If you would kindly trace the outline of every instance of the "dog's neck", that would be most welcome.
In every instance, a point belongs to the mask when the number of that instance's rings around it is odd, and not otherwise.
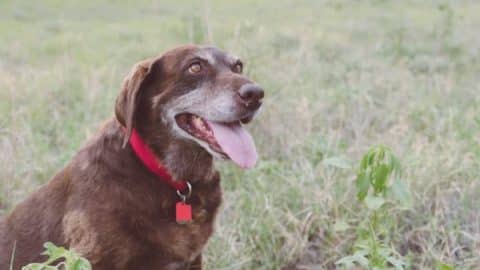
[[[175,180],[184,180],[193,183],[207,182],[214,176],[215,172],[213,161],[213,157],[205,150],[194,142],[185,139],[179,138],[167,132],[165,128],[158,128],[154,130],[150,130],[141,132],[145,141]]]
[[[210,180],[214,174],[213,158],[209,153],[202,148],[189,142],[177,140],[169,142],[170,143],[163,152],[163,154],[160,158],[165,166],[170,172],[174,179],[188,181],[192,183],[196,183]]]

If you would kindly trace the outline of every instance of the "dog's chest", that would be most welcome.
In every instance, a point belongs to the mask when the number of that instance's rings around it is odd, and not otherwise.
[[[156,228],[153,236],[153,240],[160,249],[183,261],[192,261],[199,255],[207,242],[213,231],[215,217],[219,206],[221,202],[221,194],[219,190],[212,192],[207,196],[201,193],[193,196],[189,202],[192,212],[192,221],[185,224],[179,224],[175,222],[174,217],[175,215],[174,210],[169,212],[169,219],[161,224]],[[169,203],[168,209],[175,209],[171,206],[175,203]]]
[[[173,257],[177,258],[181,261],[193,261],[201,252],[212,233],[213,229],[213,222],[207,223],[200,223],[194,222],[189,224],[175,225],[172,224],[167,231],[161,230],[158,231],[158,237],[162,238],[161,243],[165,250],[173,255]]]

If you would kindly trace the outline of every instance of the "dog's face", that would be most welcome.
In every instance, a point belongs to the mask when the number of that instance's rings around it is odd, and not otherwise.
[[[257,155],[252,138],[242,125],[251,121],[257,113],[261,106],[264,93],[260,87],[243,75],[243,64],[241,60],[214,47],[185,46],[169,51],[160,57],[137,64],[125,81],[123,91],[117,101],[116,112],[117,118],[129,130],[136,127],[140,115],[149,116],[145,124],[156,126],[166,129],[174,137],[183,140],[191,140],[215,157],[230,159],[243,168],[250,168],[256,163]]]

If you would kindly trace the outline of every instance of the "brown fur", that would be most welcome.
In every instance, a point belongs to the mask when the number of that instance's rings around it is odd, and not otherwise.
[[[177,69],[188,55],[201,50],[196,46],[185,46],[171,51],[160,57],[143,61],[136,65],[125,81],[115,107],[115,118],[108,121],[104,126],[73,158],[69,164],[48,182],[15,208],[0,224],[0,269],[8,269],[14,245],[16,246],[13,269],[17,270],[28,263],[42,261],[46,259],[40,255],[43,243],[47,241],[76,250],[90,260],[94,270],[133,269],[201,269],[201,251],[212,233],[215,216],[221,201],[220,175],[214,169],[212,156],[195,142],[177,137],[171,131],[171,127],[161,119],[163,105],[183,94],[182,87],[186,87],[179,77]],[[174,190],[146,169],[135,155],[127,141],[133,127],[137,130],[176,179],[189,179],[194,189],[189,202],[192,206],[193,223],[181,226],[175,222],[174,204],[179,200]],[[215,80],[223,79],[223,85],[229,80],[238,85],[251,82],[241,75],[233,74],[228,76],[217,76]]]

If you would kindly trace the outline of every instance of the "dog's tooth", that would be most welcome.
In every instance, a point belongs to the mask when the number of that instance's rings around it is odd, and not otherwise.
[[[199,118],[197,117],[193,119],[193,123],[198,129],[202,128],[202,120]]]

